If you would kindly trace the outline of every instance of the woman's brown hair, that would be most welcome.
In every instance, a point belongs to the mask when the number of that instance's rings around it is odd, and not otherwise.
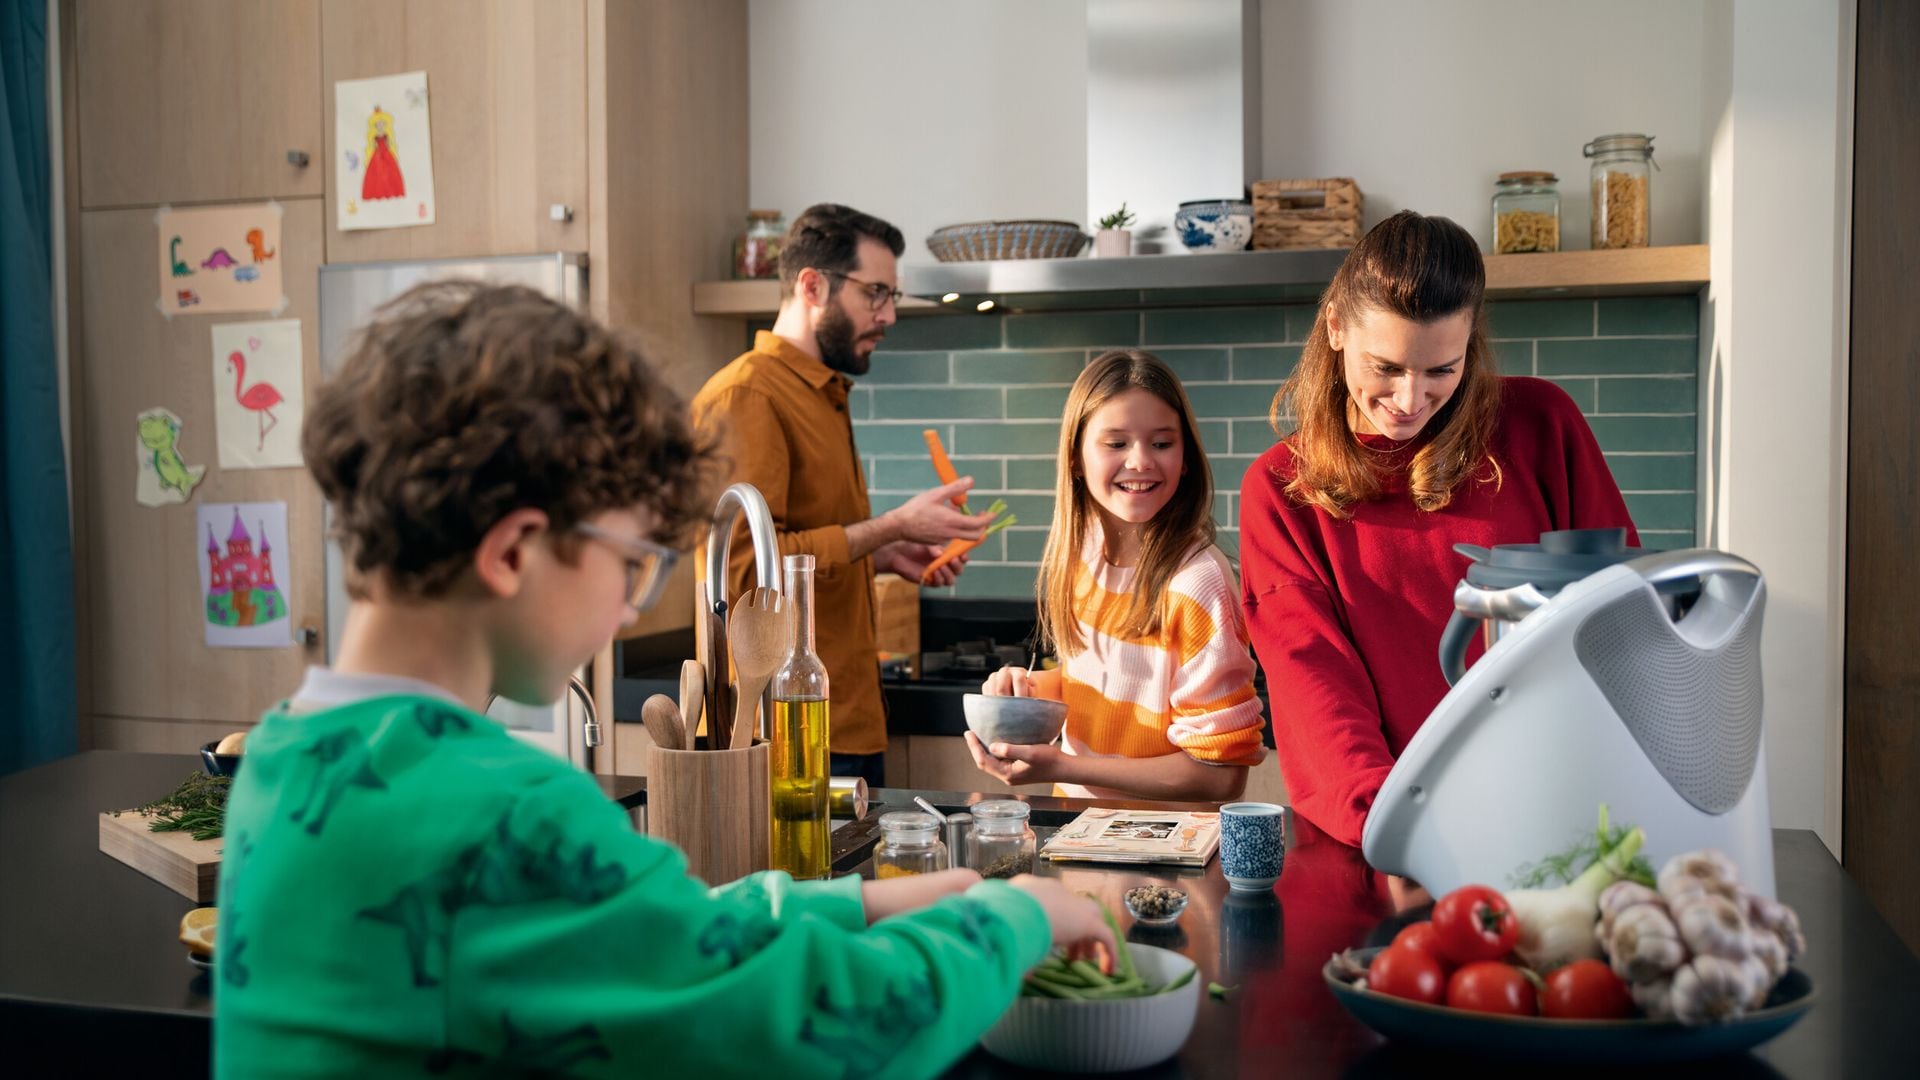
[[[1141,551],[1122,631],[1128,637],[1145,637],[1159,632],[1163,613],[1159,601],[1186,555],[1197,545],[1214,543],[1215,527],[1212,517],[1213,485],[1208,461],[1198,435],[1192,408],[1177,376],[1159,358],[1140,350],[1113,350],[1096,357],[1080,374],[1069,395],[1058,448],[1055,515],[1042,559],[1042,572],[1037,586],[1041,646],[1064,655],[1080,652],[1085,646],[1073,609],[1075,583],[1080,577],[1081,555],[1097,512],[1081,466],[1080,449],[1089,420],[1097,410],[1129,390],[1145,390],[1166,404],[1180,417],[1184,471],[1169,502],[1143,527]]]
[[[1285,488],[1288,495],[1344,520],[1353,504],[1378,498],[1388,481],[1373,453],[1355,438],[1348,421],[1349,394],[1342,351],[1333,349],[1327,336],[1330,311],[1350,327],[1379,311],[1425,324],[1463,312],[1470,313],[1472,325],[1459,386],[1423,431],[1406,478],[1415,505],[1426,512],[1441,509],[1484,459],[1490,465],[1489,478],[1497,484],[1501,473],[1487,452],[1499,401],[1499,385],[1487,329],[1484,261],[1472,236],[1450,219],[1403,211],[1377,224],[1348,255],[1326,290],[1297,368],[1278,391],[1270,411],[1270,422],[1291,448],[1296,473]],[[1281,421],[1290,412],[1298,421],[1291,435],[1282,430]]]

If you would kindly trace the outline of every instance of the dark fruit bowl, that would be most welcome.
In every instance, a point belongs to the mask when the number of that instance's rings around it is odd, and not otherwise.
[[[218,744],[217,740],[203,745],[200,750],[204,769],[211,776],[232,778],[237,775],[243,755],[237,754],[219,754],[214,751]]]

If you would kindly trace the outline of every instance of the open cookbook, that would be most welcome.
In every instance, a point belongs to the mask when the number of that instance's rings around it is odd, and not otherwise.
[[[1087,809],[1046,841],[1040,855],[1051,860],[1191,866],[1205,866],[1218,848],[1220,835],[1219,813],[1215,812],[1116,809],[1095,807]]]

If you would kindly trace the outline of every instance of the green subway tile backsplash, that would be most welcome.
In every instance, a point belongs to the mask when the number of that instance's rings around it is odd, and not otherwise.
[[[1065,351],[1013,351],[963,354],[964,362],[954,366],[953,381],[960,384],[1035,384],[1054,383],[1071,384],[1078,376],[1086,361],[1085,350]]]
[[[1671,335],[1693,337],[1697,335],[1699,316],[1697,299],[1690,297],[1654,297],[1629,299],[1603,299],[1598,302],[1598,333],[1603,336],[1632,335]]]
[[[949,384],[949,354],[943,352],[929,353],[912,353],[876,350],[873,356],[869,373],[860,380],[868,385],[919,384]]]
[[[1491,306],[1489,322],[1492,336],[1499,340],[1551,337],[1592,337],[1594,330],[1595,300],[1547,300],[1496,303]]]
[[[1095,312],[1002,316],[1005,322],[1005,343],[1008,347],[1034,349],[1069,347],[1090,348],[1131,347],[1139,343],[1139,313],[1131,311]]]
[[[1286,332],[1285,309],[1277,307],[1254,307],[1250,308],[1186,309],[1151,311],[1146,312],[1143,343],[1148,348],[1158,345],[1260,343],[1282,341]]]
[[[953,595],[1029,597],[1051,517],[1058,435],[1070,383],[1089,357],[1108,347],[1140,347],[1162,354],[1187,386],[1214,474],[1221,548],[1238,562],[1238,489],[1248,465],[1277,440],[1265,417],[1280,382],[1291,373],[1315,315],[1307,303],[1141,311],[1128,309],[911,317],[892,329],[870,375],[855,389],[851,409],[876,513],[898,505],[935,482],[920,430],[939,430],[961,473],[976,476],[980,504],[1003,497],[1021,522],[975,552]],[[1502,372],[1540,375],[1562,385],[1586,415],[1648,547],[1675,548],[1694,544],[1699,303],[1690,297],[1495,302],[1490,315]]]
[[[1697,343],[1690,339],[1648,339],[1612,338],[1580,340],[1544,340],[1536,342],[1538,374],[1544,376],[1577,375],[1671,374],[1691,374],[1697,370]]]

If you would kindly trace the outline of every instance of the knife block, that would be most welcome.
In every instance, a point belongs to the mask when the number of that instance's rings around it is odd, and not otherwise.
[[[647,834],[671,842],[685,853],[690,873],[710,885],[724,884],[769,867],[770,745],[759,741],[740,750],[668,750],[655,745],[647,749]]]

